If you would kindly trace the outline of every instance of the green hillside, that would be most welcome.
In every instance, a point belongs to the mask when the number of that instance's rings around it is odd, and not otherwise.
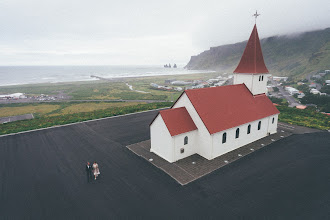
[[[286,36],[277,36],[261,39],[261,44],[264,56],[265,62],[271,74],[283,76],[292,76],[295,78],[301,78],[310,72],[327,69],[330,69],[330,28],[327,29],[302,33],[298,35]],[[196,56],[192,56],[186,68],[191,69],[207,69],[218,70],[230,73],[234,70],[238,63],[244,50],[247,41],[239,43],[214,47]]]

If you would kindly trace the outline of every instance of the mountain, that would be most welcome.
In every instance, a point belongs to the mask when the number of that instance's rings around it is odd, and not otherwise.
[[[326,69],[330,69],[330,28],[327,29],[301,33],[300,34],[281,36],[275,36],[262,39],[260,41],[262,48],[264,59],[270,73],[274,75],[287,76],[291,76],[295,78],[300,78],[311,72]],[[217,70],[231,73],[237,66],[245,48],[247,41],[215,47],[211,47],[210,50],[205,51],[196,56],[192,56],[186,67],[188,69],[200,70],[202,69]]]

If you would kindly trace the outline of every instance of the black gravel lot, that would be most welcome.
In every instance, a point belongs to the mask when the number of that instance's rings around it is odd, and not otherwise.
[[[0,137],[0,219],[157,219],[211,219],[327,219],[330,215],[330,133],[317,133],[294,135],[276,142],[185,186],[181,186],[163,172],[128,150],[125,146],[134,143],[149,139],[149,124],[157,112],[150,112],[84,123],[15,135]],[[92,161],[96,160],[100,165],[101,178],[91,183],[87,182],[84,166],[87,160]]]

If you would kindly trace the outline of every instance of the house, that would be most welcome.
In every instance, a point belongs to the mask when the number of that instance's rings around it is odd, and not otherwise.
[[[287,86],[286,85],[285,90],[288,91],[290,95],[297,94],[300,92],[296,89],[292,87]]]
[[[315,90],[314,88],[310,90],[310,93],[315,94],[313,95],[320,94],[320,91],[316,89]]]
[[[265,94],[267,90],[267,79],[269,75],[267,67],[265,66],[259,39],[256,25],[255,25],[242,56],[240,62],[234,72],[234,85],[187,90],[183,92],[170,109],[160,111],[151,123],[150,128],[151,146],[150,151],[158,155],[171,163],[179,160],[194,154],[198,154],[207,159],[210,160],[264,137],[277,132],[277,124],[279,111],[277,109]]]
[[[299,91],[297,98],[301,99],[302,98],[306,95],[301,91]]]
[[[12,93],[14,94],[0,95],[0,99],[25,99],[28,97],[23,93]]]
[[[307,106],[303,105],[299,105],[295,107],[298,109],[299,109],[303,110],[307,108]]]
[[[309,88],[316,88],[316,84],[315,83],[311,83],[309,86]]]
[[[273,76],[272,78],[273,80],[278,82],[282,81],[286,82],[284,81],[287,81],[288,77],[279,77]]]

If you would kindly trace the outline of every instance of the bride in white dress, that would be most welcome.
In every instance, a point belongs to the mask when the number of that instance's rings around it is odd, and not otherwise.
[[[96,181],[96,179],[100,173],[98,164],[95,162],[93,164],[93,171],[95,179]]]

